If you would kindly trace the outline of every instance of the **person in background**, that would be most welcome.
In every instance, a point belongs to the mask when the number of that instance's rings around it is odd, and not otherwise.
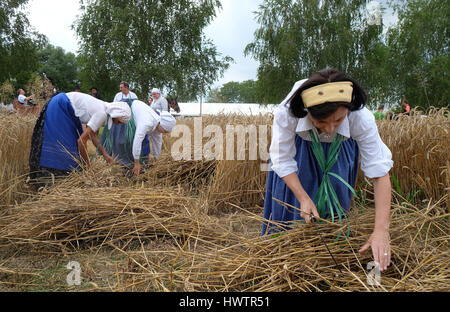
[[[358,252],[362,253],[371,248],[374,259],[379,265],[382,272],[390,263],[391,252],[389,230],[391,195],[391,188],[389,172],[393,166],[392,153],[380,138],[373,114],[364,106],[367,100],[367,95],[357,82],[338,70],[326,68],[315,73],[311,77],[297,82],[291,91],[278,107],[274,115],[270,152],[270,160],[264,207],[264,220],[262,230],[263,235],[290,229],[295,222],[304,221],[309,224],[315,218],[329,218],[342,214],[349,209],[359,165],[359,157],[361,153],[361,168],[365,175],[373,180],[375,204],[375,217],[372,234]],[[339,204],[327,205],[324,200],[330,199],[332,193]],[[320,198],[315,197],[323,187],[327,187]]]
[[[114,102],[126,102],[131,106],[132,101],[136,99],[137,99],[137,97],[135,93],[129,90],[129,85],[127,82],[123,81],[119,84],[120,92],[117,93],[114,98]]]
[[[374,114],[375,119],[378,120],[386,119],[387,118],[385,113],[383,112],[384,110],[384,105],[380,105],[377,110]]]
[[[403,98],[402,102],[402,106],[403,110],[402,113],[408,115],[410,114],[410,110],[411,110],[410,106],[407,100],[405,99],[407,98]]]
[[[114,163],[113,159],[99,144],[97,134],[99,129],[107,123],[107,115],[111,117],[109,128],[112,124],[127,123],[131,117],[131,111],[127,103],[108,103],[97,99],[87,94],[79,92],[71,92],[67,93],[58,93],[43,107],[34,127],[29,160],[30,170],[30,175],[32,179],[56,176],[66,176],[73,170],[79,168],[80,159],[89,167],[90,163],[87,151],[87,139],[91,140],[95,147],[98,147],[100,152],[108,163]],[[83,129],[82,125],[86,125]]]
[[[90,91],[90,95],[98,99],[102,100],[102,98],[100,94],[98,93],[98,89],[96,87],[92,87]]]
[[[74,92],[81,92],[80,86],[78,85],[76,85],[74,89]]]
[[[153,100],[154,99],[150,96],[149,95],[147,102],[150,107],[151,107]]]
[[[153,102],[150,107],[156,111],[160,112],[164,111],[168,112],[169,110],[169,108],[167,100],[161,95],[161,91],[159,89],[155,88],[153,88],[152,91]]]
[[[27,103],[33,98],[33,95],[31,95],[27,97],[25,95],[25,91],[23,89],[19,89],[18,102],[24,106],[31,106]]]

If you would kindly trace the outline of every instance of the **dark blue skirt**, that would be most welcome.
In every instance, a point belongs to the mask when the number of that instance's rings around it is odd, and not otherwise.
[[[76,117],[72,106],[68,98],[65,93],[59,93],[51,99],[47,106],[45,114],[42,147],[39,164],[42,167],[50,168],[67,171],[70,171],[79,167],[77,162],[80,158],[78,146],[78,140],[83,131],[81,121]]]
[[[300,204],[294,194],[285,183],[274,171],[270,170],[268,174],[264,207],[264,220],[276,221],[273,224],[266,221],[263,222],[262,235],[284,230],[288,230],[293,222],[304,220],[300,215]],[[298,166],[297,174],[303,187],[313,201],[322,181],[323,173],[313,153],[310,141],[303,140],[300,136],[296,135],[295,144],[297,152],[295,156]],[[339,153],[338,159],[330,171],[339,175],[353,187],[355,185],[358,171],[359,153],[359,149],[356,142],[352,138],[342,142]],[[332,176],[331,181],[341,205],[345,210],[349,209],[352,196],[352,192],[340,181]],[[331,143],[322,143],[325,155],[328,155],[328,151]],[[298,208],[294,209],[277,202],[274,198],[282,202]],[[328,213],[320,218],[329,218]],[[269,163],[269,168],[273,164]]]
[[[105,146],[106,135],[107,131],[104,131],[100,140],[100,144],[104,147],[106,152],[114,158],[116,158],[122,165],[129,166],[134,164],[134,158],[132,152],[132,146],[133,142],[126,142],[126,130],[127,124],[112,124],[110,131],[111,140],[112,148]],[[142,158],[143,160],[147,159],[150,152],[149,136],[147,134],[142,142],[141,151]]]

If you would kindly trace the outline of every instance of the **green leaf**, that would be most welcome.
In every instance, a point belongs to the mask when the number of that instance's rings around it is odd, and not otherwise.
[[[402,192],[400,187],[398,181],[395,176],[393,172],[391,175],[391,178],[398,194],[401,196],[402,196]]]
[[[336,174],[332,172],[329,172],[328,174],[336,178],[344,184],[351,191],[355,197],[358,197],[353,187],[348,184],[343,178]]]

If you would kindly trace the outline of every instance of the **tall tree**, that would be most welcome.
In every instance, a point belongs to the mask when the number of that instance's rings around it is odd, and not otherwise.
[[[241,82],[235,82],[233,81],[226,83],[221,87],[212,89],[209,94],[207,100],[211,102],[226,103],[256,103],[257,86],[256,81],[252,80],[248,80]]]
[[[118,81],[125,80],[130,81],[130,86],[140,97],[146,97],[151,87],[159,87],[168,93],[177,94],[180,100],[194,99],[224,72],[232,58],[227,57],[221,58],[214,45],[203,34],[203,30],[211,21],[221,6],[219,0],[168,0],[164,1],[146,0],[131,1],[105,0],[81,0],[82,15],[73,25],[80,39],[80,58],[82,83],[96,84],[106,96],[111,96],[118,90]]]
[[[399,20],[397,25],[389,30],[387,37],[390,56],[391,72],[390,79],[393,85],[392,89],[397,99],[397,103],[401,102],[402,98],[406,97],[412,108],[416,106],[426,109],[432,106],[448,106],[450,95],[450,81],[448,71],[450,67],[449,46],[450,35],[448,24],[450,13],[450,7],[447,0],[413,0],[411,1],[394,1]]]
[[[66,53],[63,48],[54,46],[49,44],[38,52],[39,66],[39,73],[45,73],[47,77],[51,80],[54,86],[60,91],[69,92],[74,90],[74,86],[79,83],[76,57],[73,53],[69,52]]]
[[[370,61],[367,57],[380,47],[383,28],[382,24],[369,25],[367,20],[366,7],[368,1],[364,0],[265,0],[257,13],[257,19],[260,26],[255,33],[253,42],[247,45],[244,54],[251,55],[261,63],[258,69],[258,99],[263,103],[279,103],[289,91],[295,81],[310,76],[313,72],[326,67],[333,67],[345,72],[361,82],[369,91],[373,81],[367,78],[366,69],[370,67],[378,70],[376,66],[369,66]]]
[[[30,78],[33,72],[38,68],[37,50],[47,43],[46,37],[32,30],[26,16],[23,12],[23,9],[28,0],[8,0],[0,2],[0,82],[9,80],[13,83],[15,88],[23,87]]]

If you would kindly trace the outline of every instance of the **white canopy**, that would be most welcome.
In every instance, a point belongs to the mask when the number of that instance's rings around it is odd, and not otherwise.
[[[229,103],[202,103],[202,115],[214,115],[222,113],[227,114],[233,113],[249,115],[258,115],[259,113],[264,114],[269,113],[273,113],[278,105],[270,105],[264,106],[257,104],[230,103]],[[180,108],[180,113],[173,113],[173,115],[188,116],[200,116],[200,103],[178,103]]]

